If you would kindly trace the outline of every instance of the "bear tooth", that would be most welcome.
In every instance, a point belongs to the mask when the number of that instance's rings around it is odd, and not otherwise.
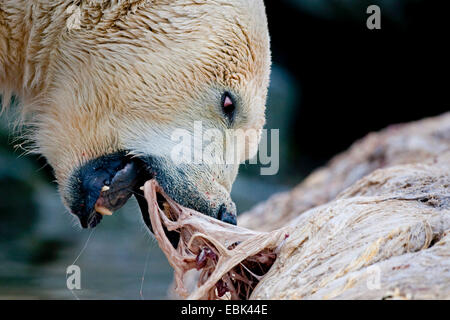
[[[114,213],[112,211],[105,207],[101,206],[100,206],[96,204],[95,206],[95,210],[102,215],[106,215],[110,216]]]
[[[105,186],[102,187],[101,191],[104,192],[109,190],[110,188],[110,187],[105,185]]]

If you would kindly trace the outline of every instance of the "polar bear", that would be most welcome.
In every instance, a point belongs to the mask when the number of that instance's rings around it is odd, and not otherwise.
[[[2,109],[8,108],[11,96],[19,97],[19,106],[10,107],[21,115],[25,136],[32,144],[31,151],[41,153],[53,168],[63,202],[72,214],[78,217],[83,228],[95,227],[103,217],[118,209],[135,193],[141,207],[145,222],[151,228],[140,188],[146,179],[155,178],[169,196],[183,205],[230,223],[236,223],[236,208],[230,197],[231,186],[237,174],[239,164],[225,165],[198,163],[175,163],[169,155],[175,144],[170,135],[177,128],[191,129],[194,121],[201,121],[204,128],[224,131],[228,129],[261,129],[265,122],[265,107],[271,64],[269,35],[263,0],[57,0],[0,0],[0,93],[2,97]],[[244,161],[252,153],[240,152],[239,161]],[[258,142],[253,139],[250,148]]]

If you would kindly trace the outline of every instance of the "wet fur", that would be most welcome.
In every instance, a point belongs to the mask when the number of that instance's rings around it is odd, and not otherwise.
[[[270,69],[270,54],[267,24],[262,0],[229,0],[79,1],[0,0],[0,91],[4,110],[13,94],[21,101],[16,110],[22,117],[25,128],[29,129],[27,137],[33,144],[33,151],[43,154],[54,170],[65,204],[71,197],[70,177],[77,168],[91,159],[126,149],[135,155],[167,159],[174,144],[169,137],[175,128],[192,128],[193,121],[202,120],[205,127],[224,130],[230,127],[220,111],[219,101],[223,91],[229,91],[236,96],[237,112],[232,128],[250,128],[261,129],[265,121],[264,113]],[[228,196],[237,173],[237,166],[191,166],[182,174],[177,174],[172,165],[168,164],[169,169],[163,172],[173,172],[172,181],[184,180],[183,184],[198,187],[198,193],[215,195],[221,201]]]

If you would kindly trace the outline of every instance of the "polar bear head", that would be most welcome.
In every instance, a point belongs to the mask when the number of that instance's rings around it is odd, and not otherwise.
[[[104,214],[108,214],[122,206],[131,195],[135,193],[144,212],[146,205],[138,189],[146,179],[155,178],[173,199],[183,205],[230,223],[236,223],[235,207],[229,195],[239,165],[198,162],[176,162],[172,156],[174,148],[181,142],[174,138],[174,132],[181,129],[194,135],[195,124],[200,124],[203,131],[224,132],[231,129],[261,130],[265,122],[265,106],[270,70],[269,36],[263,0],[156,0],[151,1],[80,1],[59,10],[48,10],[52,18],[38,45],[42,45],[42,51],[35,56],[34,77],[42,77],[41,91],[32,98],[27,112],[32,115],[32,139],[40,153],[44,155],[54,170],[64,203],[80,220],[83,227],[94,227]],[[238,151],[238,163],[251,156],[258,142],[258,138],[248,140]],[[46,37],[51,39],[46,47],[43,43]],[[30,80],[23,84],[31,86],[34,81]]]

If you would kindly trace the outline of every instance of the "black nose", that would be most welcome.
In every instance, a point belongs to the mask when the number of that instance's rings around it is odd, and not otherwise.
[[[237,225],[236,209],[235,208],[234,204],[228,206],[224,204],[222,204],[218,212],[218,219],[226,223],[232,224],[233,225]]]

